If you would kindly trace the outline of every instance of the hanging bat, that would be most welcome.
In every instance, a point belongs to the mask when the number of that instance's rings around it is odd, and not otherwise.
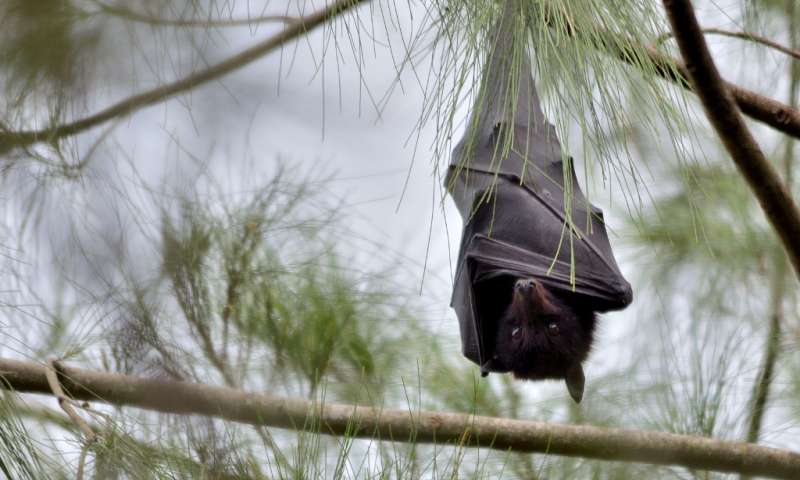
[[[480,366],[482,375],[510,372],[519,379],[563,379],[573,400],[580,403],[585,385],[582,364],[591,349],[596,323],[596,313],[625,308],[632,302],[632,290],[618,268],[610,246],[601,210],[588,202],[578,184],[571,158],[564,156],[554,128],[544,116],[533,81],[527,49],[514,46],[514,22],[523,21],[515,0],[507,0],[492,39],[494,47],[484,68],[481,86],[464,136],[455,147],[444,183],[458,208],[464,224],[451,304],[459,319],[463,355]]]

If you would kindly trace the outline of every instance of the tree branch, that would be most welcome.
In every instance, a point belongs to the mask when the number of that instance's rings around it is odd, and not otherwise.
[[[55,361],[50,361],[45,371],[45,376],[48,385],[52,393],[56,398],[61,408],[78,427],[82,431],[87,443],[93,442],[96,437],[94,430],[90,427],[82,417],[78,415],[72,403],[72,399],[66,396],[62,389],[58,379],[59,364]]]
[[[800,59],[800,50],[784,46],[768,38],[744,31],[734,31],[717,28],[704,28],[700,30],[705,34],[718,35],[747,40],[772,48],[796,59]],[[672,32],[667,32],[657,38],[655,42],[656,47],[667,40],[673,37]]]
[[[643,68],[647,62],[647,67],[652,67],[659,76],[693,92],[694,90],[689,80],[689,73],[684,63],[660,52],[653,47],[641,45],[630,39],[624,39],[612,32],[597,27],[589,31],[581,31],[574,29],[570,20],[563,12],[553,8],[548,8],[545,20],[550,27],[566,29],[566,33],[602,50],[637,68]],[[800,139],[800,111],[780,102],[729,82],[722,80],[742,112],[748,116],[790,136]]]
[[[252,62],[269,52],[367,0],[341,0],[317,13],[299,19],[277,35],[242,52],[208,69],[172,83],[132,96],[88,117],[63,124],[33,131],[0,131],[0,155],[14,148],[22,148],[41,142],[51,142],[86,131],[105,122],[134,112],[227,74]],[[736,102],[744,114],[790,136],[800,138],[800,112],[770,98],[731,83],[725,82]],[[598,28],[594,35],[583,35],[579,32],[569,31],[571,35],[581,36],[614,54],[622,60],[635,66],[641,66],[641,58],[631,52],[637,49],[643,50],[662,78],[673,81],[690,90],[686,68],[681,62],[659,52],[652,47],[638,46],[631,44],[631,48],[621,48],[619,40],[610,32]],[[550,25],[569,26],[569,19],[562,18],[558,23],[551,20]],[[563,12],[554,13],[563,17]]]
[[[729,90],[716,68],[689,0],[662,0],[686,66],[694,90],[698,96],[711,123],[740,172],[747,182],[780,239],[791,260],[796,273],[800,278],[800,212],[793,200],[790,192],[771,163],[766,158],[744,122]]]
[[[762,420],[766,409],[771,384],[773,380],[776,361],[780,351],[780,341],[782,317],[782,309],[785,274],[785,259],[782,251],[780,255],[776,255],[772,274],[770,308],[770,323],[765,347],[763,363],[751,397],[750,406],[750,416],[746,441],[754,443],[758,442],[760,436]]]
[[[166,413],[206,415],[236,422],[299,430],[308,425],[320,425],[320,433],[354,437],[490,448],[503,451],[534,452],[599,459],[683,466],[688,468],[752,474],[776,478],[796,478],[800,468],[800,453],[743,443],[640,430],[568,425],[477,416],[457,413],[398,410],[382,410],[363,406],[339,404],[319,405],[307,400],[244,392],[228,388],[160,379],[148,379],[117,374],[62,367],[61,385],[75,398],[137,407]],[[51,394],[43,365],[0,358],[0,373],[3,387],[25,392]]]
[[[90,129],[112,119],[130,114],[140,109],[160,102],[232,72],[260,58],[279,47],[353,8],[367,0],[339,0],[322,10],[301,18],[295,23],[290,24],[281,32],[209,68],[179,80],[130,97],[88,117],[67,123],[33,131],[0,131],[0,155],[14,148],[26,147],[39,142],[53,142],[65,137],[77,134]]]
[[[57,361],[53,360],[48,363],[44,373],[47,383],[52,393],[57,399],[60,407],[78,427],[82,431],[84,438],[84,442],[81,447],[76,476],[76,480],[83,480],[87,456],[90,446],[96,441],[97,437],[96,433],[82,417],[76,411],[73,404],[73,400],[65,394],[60,384],[58,377],[60,369],[60,365]]]

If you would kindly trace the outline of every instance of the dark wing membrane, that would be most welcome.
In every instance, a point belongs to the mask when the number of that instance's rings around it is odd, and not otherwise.
[[[505,178],[472,172],[474,176],[485,175],[484,183],[494,182],[494,193],[486,197],[481,191],[473,193],[476,198],[488,198],[482,202],[467,202],[473,212],[466,222],[461,243],[453,295],[451,303],[459,319],[463,354],[478,365],[485,366],[491,357],[497,320],[510,299],[502,296],[511,293],[511,284],[508,279],[527,277],[537,278],[548,287],[571,295],[585,307],[599,312],[625,308],[632,300],[631,288],[619,271],[611,251],[599,211],[592,214],[573,208],[573,221],[591,221],[590,230],[573,233],[571,244],[569,228],[565,230],[563,217],[554,206],[527,188]]]
[[[467,259],[477,262],[483,268],[502,270],[519,277],[528,276],[540,279],[547,286],[568,293],[582,296],[595,310],[604,311],[623,308],[629,304],[632,296],[630,286],[618,269],[606,232],[601,211],[593,207],[588,212],[574,195],[571,206],[572,228],[567,223],[564,212],[563,192],[554,193],[542,188],[539,193],[525,185],[520,185],[517,179],[471,171],[471,178],[477,184],[489,184],[491,191],[466,188],[459,180],[452,192],[453,198],[460,198],[467,212],[459,258],[459,271]],[[475,280],[480,280],[487,275],[484,271]],[[576,182],[572,193],[579,193]]]
[[[515,21],[516,2],[510,1],[506,3],[504,14],[495,29],[492,52],[484,70],[481,86],[468,123],[467,131],[454,150],[451,163],[452,173],[459,174],[466,169],[518,176],[523,183],[544,188],[558,188],[563,184],[562,153],[555,129],[546,119],[541,108],[541,103],[531,75],[531,62],[526,51],[514,52],[514,27],[509,25]],[[513,144],[508,153],[504,139],[513,137]]]
[[[460,330],[460,336],[462,343],[462,354],[480,366],[483,362],[482,353],[487,351],[483,344],[485,336],[482,332],[481,315],[477,314],[477,309],[471,271],[472,269],[469,261],[460,262],[459,274],[457,274],[451,303],[459,320]]]

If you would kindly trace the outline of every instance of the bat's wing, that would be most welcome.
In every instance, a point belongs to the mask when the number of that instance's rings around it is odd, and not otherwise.
[[[501,295],[512,290],[502,280],[514,277],[534,277],[552,289],[574,296],[574,300],[597,312],[625,308],[632,300],[631,287],[621,274],[613,255],[600,209],[591,205],[580,190],[571,160],[566,164],[555,129],[544,117],[531,74],[531,66],[526,52],[513,58],[508,28],[498,28],[496,47],[484,71],[483,85],[465,135],[454,150],[446,179],[446,185],[465,222],[451,304],[460,319],[463,354],[481,366],[489,359],[492,336],[499,312],[490,307],[508,303]],[[512,133],[511,149],[503,147]],[[513,21],[513,15],[504,15],[503,21]],[[511,85],[515,85],[516,95],[511,95]]]

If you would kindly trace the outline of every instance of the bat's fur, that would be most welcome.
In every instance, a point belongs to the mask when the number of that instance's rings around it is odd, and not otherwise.
[[[484,348],[491,353],[482,368],[482,374],[487,375],[489,371],[502,372],[511,372],[515,378],[531,380],[564,379],[570,394],[575,401],[579,403],[583,396],[584,376],[581,363],[587,358],[592,346],[597,319],[595,311],[585,299],[554,291],[533,278],[517,278],[509,276],[499,276],[476,284],[477,302],[483,322]]]
[[[532,279],[520,279],[515,282],[511,301],[497,326],[494,349],[494,364],[512,373],[517,378],[535,380],[552,378],[565,379],[570,368],[583,362],[587,357],[591,348],[596,322],[596,315],[592,310],[584,311],[576,308],[554,294],[539,282]]]

